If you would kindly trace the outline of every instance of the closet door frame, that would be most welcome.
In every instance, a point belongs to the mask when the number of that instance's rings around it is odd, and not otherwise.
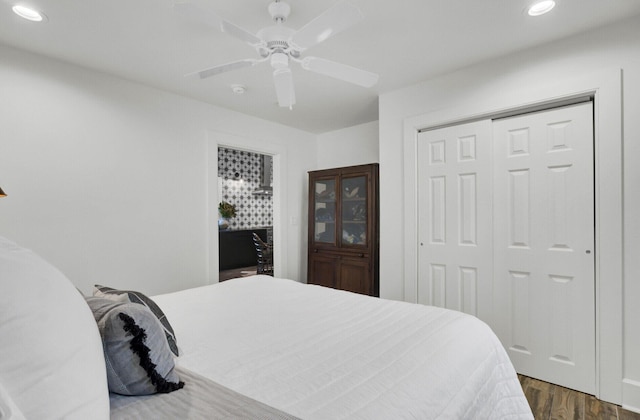
[[[596,331],[596,397],[617,404],[622,404],[623,376],[622,364],[623,354],[623,331],[622,294],[623,283],[622,246],[622,125],[621,70],[615,69],[554,81],[533,91],[525,88],[492,98],[473,97],[466,100],[453,101],[450,106],[414,117],[404,119],[404,137],[403,141],[404,163],[404,301],[417,302],[418,254],[417,139],[419,131],[548,108],[574,103],[585,97],[591,97],[594,102],[595,181],[595,223]]]

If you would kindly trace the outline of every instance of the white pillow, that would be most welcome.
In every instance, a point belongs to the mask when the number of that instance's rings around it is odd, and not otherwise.
[[[109,419],[109,404],[105,365],[101,341],[96,323],[90,310],[80,293],[62,273],[31,251],[27,250],[0,236],[0,380],[15,404],[25,417],[31,419],[57,418],[72,419]]]

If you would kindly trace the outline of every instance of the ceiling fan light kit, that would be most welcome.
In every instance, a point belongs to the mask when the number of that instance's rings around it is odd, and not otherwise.
[[[290,13],[290,6],[285,2],[277,0],[268,5],[268,10],[275,24],[264,28],[254,34],[213,14],[202,12],[193,5],[186,3],[179,3],[174,6],[176,10],[189,18],[203,21],[254,47],[259,57],[255,59],[245,59],[220,65],[189,74],[188,76],[196,74],[202,79],[226,72],[258,64],[270,60],[278,103],[282,107],[292,108],[295,103],[295,95],[292,72],[289,65],[291,61],[298,63],[304,69],[364,87],[370,87],[377,83],[379,75],[343,64],[320,58],[308,56],[303,58],[303,53],[309,48],[339,33],[357,23],[364,18],[359,9],[347,1],[339,2],[321,14],[297,31],[283,25]]]
[[[289,56],[286,54],[282,52],[275,52],[271,54],[271,66],[275,69],[280,69],[287,68],[289,64]]]
[[[288,107],[290,110],[295,103],[295,94],[293,84],[292,73],[290,68],[287,67],[283,68],[275,69],[273,74],[278,102],[281,107]]]

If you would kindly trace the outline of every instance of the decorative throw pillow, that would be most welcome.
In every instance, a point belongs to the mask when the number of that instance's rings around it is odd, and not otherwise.
[[[176,337],[173,329],[164,313],[152,299],[140,292],[127,290],[119,290],[104,286],[99,285],[95,285],[93,295],[117,301],[127,301],[143,305],[150,309],[152,313],[156,316],[162,325],[169,347],[174,355],[179,356],[179,352]]]
[[[155,316],[146,306],[129,302],[125,303],[99,297],[87,297],[86,300],[94,315],[102,339],[107,372],[108,389],[112,392],[124,395],[147,395],[157,393],[168,393],[182,388],[185,384],[180,381],[174,370],[175,367],[172,354],[165,338],[163,327]]]

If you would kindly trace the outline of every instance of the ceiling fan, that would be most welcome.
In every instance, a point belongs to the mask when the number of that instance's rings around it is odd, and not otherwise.
[[[329,60],[302,54],[309,48],[318,44],[357,23],[364,18],[360,10],[348,1],[339,2],[312,20],[297,31],[285,26],[285,22],[290,13],[290,6],[284,1],[276,0],[268,6],[268,10],[275,24],[264,28],[254,34],[209,12],[204,11],[189,3],[176,3],[175,10],[187,17],[209,24],[234,37],[249,44],[256,49],[259,58],[249,58],[228,63],[205,69],[188,75],[197,75],[202,79],[226,72],[251,66],[268,61],[273,69],[273,77],[279,106],[292,108],[295,103],[295,94],[291,68],[289,64],[293,62],[298,63],[304,69],[365,87],[371,87],[377,83],[379,75]]]

